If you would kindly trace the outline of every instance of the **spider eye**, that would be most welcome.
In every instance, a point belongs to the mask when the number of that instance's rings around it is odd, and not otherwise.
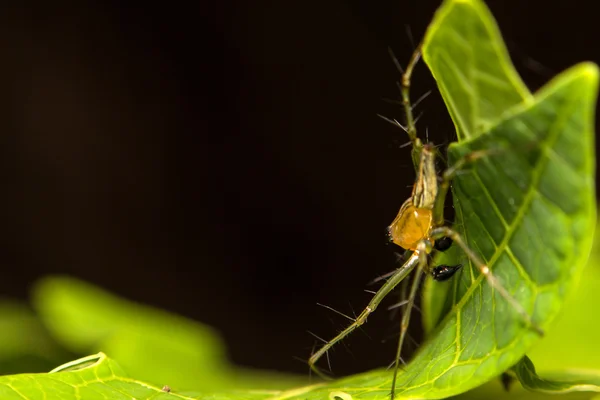
[[[391,228],[391,226],[387,226],[389,227],[386,227],[385,235],[386,239],[386,243],[388,244],[392,244],[393,242],[393,238]]]
[[[435,267],[432,271],[432,275],[435,280],[439,282],[445,281],[451,278],[462,266],[460,263],[459,265],[453,266],[446,265],[442,265]]]
[[[449,249],[453,242],[451,238],[449,237],[443,237],[437,240],[436,240],[434,244],[434,248],[439,251],[445,251]]]

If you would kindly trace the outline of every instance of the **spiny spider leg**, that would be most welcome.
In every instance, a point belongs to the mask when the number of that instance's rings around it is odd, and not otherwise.
[[[419,264],[419,254],[413,254],[395,273],[377,292],[371,300],[368,305],[359,315],[354,322],[331,340],[325,344],[310,357],[308,363],[310,367],[315,373],[324,378],[329,378],[316,366],[316,362],[334,345],[352,332],[366,322],[368,316],[374,312],[383,299]]]
[[[354,321],[353,323],[324,345],[311,356],[308,363],[311,369],[320,376],[326,377],[316,366],[317,361],[334,345],[362,325],[385,297],[418,266],[418,270],[410,290],[407,312],[403,313],[399,343],[397,352],[401,352],[402,346],[410,319],[410,310],[413,306],[422,273],[428,269],[428,256],[433,250],[434,243],[429,238],[428,234],[431,229],[434,218],[433,211],[438,191],[438,179],[435,166],[435,158],[436,150],[434,146],[429,144],[423,145],[417,136],[415,124],[409,97],[410,79],[413,69],[420,57],[420,44],[412,55],[408,66],[403,73],[401,85],[401,92],[407,120],[407,132],[413,146],[412,156],[417,174],[412,195],[402,206],[397,216],[390,226],[388,231],[392,242],[413,253],[406,261],[385,283],[377,292],[367,306]],[[395,381],[398,368],[399,357],[398,355],[394,375]],[[395,64],[401,69],[394,57]]]
[[[417,136],[416,123],[413,112],[413,107],[410,101],[410,84],[413,71],[421,56],[421,43],[419,43],[413,52],[405,71],[402,67],[390,48],[387,49],[396,67],[401,74],[402,77],[399,85],[402,99],[402,103],[406,118],[406,126],[404,130],[407,133],[412,144],[412,155],[413,163],[416,170],[418,167],[421,149],[423,145],[419,137]]]
[[[425,251],[420,251],[418,256],[419,258],[419,265],[415,273],[411,287],[407,305],[402,315],[399,340],[396,353],[395,365],[392,383],[391,397],[393,400],[396,385],[397,373],[400,367],[401,353],[402,348],[409,325],[411,315],[411,311],[415,301],[416,296],[421,280],[421,276],[427,265],[427,256]]]

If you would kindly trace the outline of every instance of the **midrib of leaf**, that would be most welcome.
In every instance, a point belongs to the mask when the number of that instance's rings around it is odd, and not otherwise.
[[[488,266],[493,270],[493,266],[503,251],[507,249],[520,273],[521,277],[525,278],[529,284],[533,282],[531,278],[520,262],[513,254],[508,243],[524,218],[529,209],[535,194],[539,194],[541,198],[544,198],[554,206],[559,208],[538,190],[541,175],[549,160],[548,152],[556,154],[550,145],[555,143],[561,131],[557,129],[557,126],[561,126],[564,122],[567,112],[563,112],[553,126],[551,133],[546,140],[541,141],[544,145],[542,148],[544,155],[540,157],[536,166],[531,173],[532,177],[532,183],[528,189],[521,206],[512,222],[506,226],[506,233],[501,243],[497,246],[494,254],[488,262]],[[494,211],[501,220],[506,223],[504,216],[499,211],[498,206],[486,187],[482,182],[478,172],[474,168],[473,173],[477,178],[480,188],[494,207]],[[456,305],[459,309],[468,300],[469,296],[485,278],[481,273],[476,279],[474,283]],[[486,224],[482,224],[489,237],[493,240],[492,236],[486,226]],[[463,219],[460,225],[466,226],[465,220]],[[534,285],[533,290],[537,291],[537,285]],[[570,164],[564,160],[566,164],[570,166]],[[473,267],[471,261],[468,262]]]
[[[543,198],[553,204],[548,198],[538,191],[541,176],[544,169],[549,160],[548,152],[554,152],[551,146],[555,143],[561,131],[558,127],[562,126],[568,113],[564,111],[553,125],[549,136],[541,141],[543,153],[539,158],[537,164],[531,173],[532,181],[523,200],[522,204],[512,222],[507,225],[504,237],[501,243],[497,247],[488,264],[493,273],[493,267],[503,251],[507,251],[514,265],[519,272],[520,276],[526,280],[532,292],[534,299],[538,292],[538,285],[534,284],[532,279],[519,261],[514,255],[508,244],[514,233],[529,210],[532,201],[536,193]],[[459,360],[461,353],[460,339],[461,325],[461,312],[467,302],[471,299],[475,292],[486,278],[480,273],[475,279],[473,283],[453,308],[449,314],[455,313],[457,322],[456,327],[456,338],[455,342],[457,347],[454,364],[444,371],[445,373],[456,365],[462,365]],[[473,169],[473,175],[477,178],[480,188],[485,195],[500,219],[506,223],[504,216],[499,212],[499,208],[478,174],[477,169]],[[481,224],[492,241],[492,236],[485,224]],[[514,344],[514,339],[510,345],[503,347],[502,353]],[[478,269],[469,261],[472,270],[477,273]],[[463,364],[468,364],[478,359],[473,358]],[[462,218],[461,225],[466,227],[466,221]],[[527,112],[533,105],[522,111]],[[497,353],[497,348],[490,353]],[[496,298],[494,296],[491,300],[495,302]],[[452,317],[447,315],[444,320]],[[461,212],[461,217],[465,216]]]

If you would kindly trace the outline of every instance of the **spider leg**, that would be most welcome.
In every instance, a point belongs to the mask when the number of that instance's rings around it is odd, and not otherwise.
[[[418,169],[420,154],[423,144],[417,135],[416,122],[413,112],[414,105],[411,104],[410,99],[410,84],[413,71],[421,56],[421,51],[422,43],[419,43],[412,54],[406,69],[403,69],[399,62],[391,50],[389,49],[389,54],[401,75],[402,75],[401,80],[398,84],[401,94],[401,102],[405,112],[406,120],[406,126],[401,128],[407,133],[412,144],[412,158],[415,169]]]
[[[366,307],[354,321],[353,323],[324,345],[311,356],[308,362],[309,366],[315,373],[324,378],[328,378],[316,365],[319,359],[331,348],[338,342],[344,338],[366,322],[367,318],[377,307],[384,298],[420,263],[419,253],[415,252],[385,283],[377,292]]]
[[[411,281],[409,279],[405,279],[400,283],[399,296],[399,302],[387,308],[392,311],[389,318],[394,321],[398,312],[405,312],[406,308],[404,306],[408,305],[407,295],[408,285]]]
[[[403,313],[400,326],[400,334],[396,354],[395,365],[392,382],[391,395],[391,400],[394,400],[396,383],[399,367],[400,369],[401,353],[404,341],[409,326],[412,307],[413,307],[420,283],[422,275],[427,266],[427,254],[423,245],[418,247],[422,247],[419,252],[418,259],[418,267],[414,275],[414,278],[411,286],[407,305]]]

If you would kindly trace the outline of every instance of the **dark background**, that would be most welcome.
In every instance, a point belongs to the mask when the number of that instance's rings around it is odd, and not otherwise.
[[[328,339],[348,321],[315,304],[319,301],[347,314],[358,313],[371,296],[363,291],[370,280],[394,268],[394,258],[382,234],[409,193],[414,175],[402,132],[376,117],[377,112],[400,119],[400,109],[381,100],[398,96],[395,83],[399,77],[386,51],[390,45],[404,64],[413,50],[405,26],[419,39],[440,2],[427,0],[345,1],[220,1],[173,5],[163,2],[128,8],[120,2],[31,2],[0,12],[1,76],[0,174],[2,178],[0,248],[3,276],[2,295],[26,299],[31,282],[48,273],[65,273],[88,280],[128,298],[174,311],[216,327],[227,342],[232,360],[243,365],[306,373],[308,367],[294,357],[307,359],[316,340],[306,330]],[[560,2],[509,0],[489,0],[519,72],[534,90],[555,74],[578,61],[600,59],[595,1]],[[393,358],[394,339],[382,344],[398,327],[383,310],[369,319],[369,324],[331,354],[334,371],[340,374],[385,365]],[[418,127],[440,145],[453,140],[454,132],[436,90],[418,109],[425,113]],[[415,74],[413,98],[436,87],[421,63]]]

